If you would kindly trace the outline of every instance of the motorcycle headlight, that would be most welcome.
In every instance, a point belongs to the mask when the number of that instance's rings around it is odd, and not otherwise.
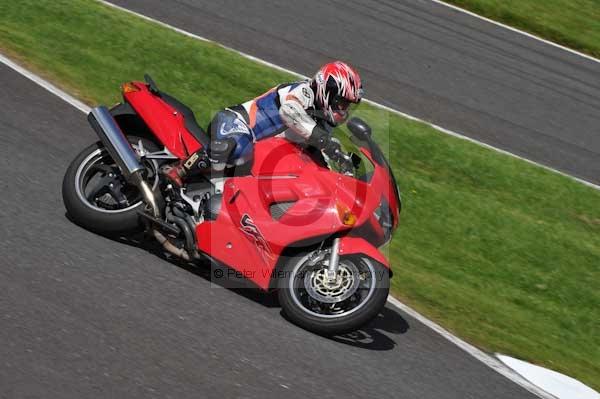
[[[380,204],[374,211],[373,214],[376,219],[383,230],[385,243],[387,243],[391,238],[393,226],[393,222],[391,210],[389,204],[386,199],[382,197]]]

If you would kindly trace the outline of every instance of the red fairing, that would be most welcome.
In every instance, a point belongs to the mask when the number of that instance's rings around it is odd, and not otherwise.
[[[374,247],[383,244],[383,233],[372,212],[379,206],[382,191],[388,191],[387,172],[382,168],[377,166],[369,184],[350,177],[341,175],[319,166],[297,146],[284,139],[274,138],[256,142],[252,175],[248,176],[231,178],[226,181],[219,215],[215,221],[202,223],[197,228],[198,248],[215,259],[231,267],[264,289],[268,289],[272,274],[283,250],[298,241],[312,237],[328,237],[338,232],[342,234],[363,234],[369,230],[368,237],[346,237],[342,239],[344,254],[358,253],[363,248],[365,254],[389,268],[388,260]],[[341,221],[337,205],[341,203],[348,207],[356,217],[355,226],[347,226]],[[275,203],[293,203],[278,220],[273,217],[269,208]],[[356,250],[351,247],[356,244]]]
[[[190,132],[186,129],[183,116],[175,109],[164,101],[159,97],[152,94],[148,89],[146,85],[140,82],[132,82],[140,90],[124,93],[124,98],[133,108],[165,147],[174,155],[184,160],[190,154],[201,148],[201,145]]]
[[[382,194],[389,204],[393,218],[393,227],[395,230],[398,226],[399,220],[399,214],[401,210],[401,205],[399,202],[399,193],[397,193],[397,188],[394,182],[393,177],[388,169],[381,164],[378,169],[380,170],[382,177],[378,185],[381,189]],[[360,150],[375,166],[376,164],[371,153],[365,148],[361,148]],[[387,188],[384,186],[387,182]]]

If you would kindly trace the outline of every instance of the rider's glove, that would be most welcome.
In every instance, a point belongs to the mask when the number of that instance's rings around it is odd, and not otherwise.
[[[340,143],[336,140],[331,138],[330,133],[324,128],[317,124],[314,129],[309,139],[308,144],[314,146],[320,150],[330,159],[339,163],[343,173],[351,173],[353,170],[352,162],[347,160],[343,155]]]
[[[308,140],[308,144],[320,150],[324,150],[328,146],[330,142],[330,133],[324,128],[319,124],[316,124],[314,127]]]

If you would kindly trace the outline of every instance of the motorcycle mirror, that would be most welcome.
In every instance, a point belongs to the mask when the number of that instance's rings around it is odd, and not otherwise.
[[[372,132],[370,126],[366,122],[359,118],[353,117],[347,122],[347,126],[351,133],[358,139],[364,141],[369,141],[371,137]]]

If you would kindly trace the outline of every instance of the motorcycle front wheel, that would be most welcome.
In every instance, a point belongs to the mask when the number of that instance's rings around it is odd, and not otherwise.
[[[278,296],[284,315],[292,322],[303,328],[321,335],[338,335],[358,330],[378,315],[385,305],[389,291],[389,269],[366,256],[357,255],[340,257],[338,272],[334,280],[327,277],[327,256],[324,260],[315,262],[315,252],[310,252],[292,258],[286,263],[278,281]]]

